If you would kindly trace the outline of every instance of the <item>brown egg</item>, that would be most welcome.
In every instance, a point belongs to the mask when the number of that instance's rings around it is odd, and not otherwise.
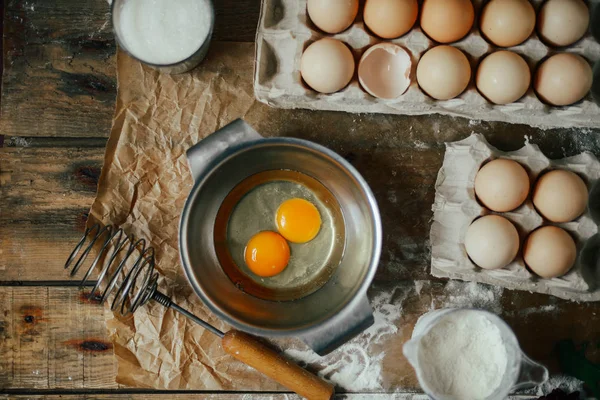
[[[561,276],[567,273],[573,266],[576,260],[577,254],[577,250],[576,245],[572,237],[563,229],[553,226],[546,226],[536,230],[531,233],[524,244],[523,253],[524,260],[528,267],[535,273],[541,277],[546,278],[552,278]]]
[[[582,57],[578,55],[569,53],[559,53],[545,60],[537,69],[534,82],[534,88],[539,98],[543,101],[549,104],[559,106],[569,105],[577,102],[584,98],[591,90],[593,78],[593,72],[589,63]]]
[[[476,220],[470,225],[466,233],[464,244],[468,255],[475,264],[480,267],[486,269],[497,269],[502,268],[509,264],[517,255],[519,248],[519,236],[515,227],[510,221],[503,217],[496,215],[487,215]]]
[[[529,67],[524,59],[517,54],[506,50],[502,50],[493,53],[483,59],[478,68],[476,79],[476,84],[480,93],[490,101],[496,104],[506,104],[514,102],[521,98],[527,91],[530,85],[531,77],[531,73]]]
[[[538,33],[542,40],[550,45],[559,47],[571,45],[583,37],[588,29],[590,16],[588,8],[583,0],[549,0],[543,4],[538,16],[537,21]]]
[[[373,96],[385,99],[393,99],[402,95],[409,88],[411,81],[410,75],[412,62],[410,55],[400,46],[390,43],[385,42],[373,46],[366,50],[359,63],[358,72],[359,82],[364,89]]]
[[[480,21],[480,31],[489,41],[498,46],[505,47],[515,46],[527,40],[535,28],[536,18],[535,10],[529,0],[490,0],[483,9]]]
[[[484,206],[496,212],[507,212],[515,209],[521,205],[526,199],[529,193],[530,183],[528,174],[520,164],[512,160],[502,159],[496,159],[486,164],[480,169],[475,178],[475,193]]]
[[[457,41],[461,39],[469,33],[474,21],[474,8],[471,0],[424,0],[421,11],[420,24],[421,28],[429,37],[438,42],[443,43],[449,43]]]
[[[445,100],[453,98],[459,95],[466,89],[471,77],[471,68],[468,59],[462,51],[454,47],[445,45],[441,45],[433,48],[426,52],[421,58],[417,67],[417,78],[419,85],[423,91],[433,98],[441,100]]]
[[[588,203],[589,196],[587,187],[583,180],[576,174],[570,171],[562,170],[553,170],[541,176],[537,182],[533,194],[533,203],[542,216],[551,221],[560,223],[567,222],[574,220],[584,213]]]
[[[364,21],[368,28],[379,37],[390,39],[399,37],[407,33],[414,25],[417,19],[418,13],[418,7],[417,0],[367,0],[364,9]]]
[[[311,44],[304,52],[301,59],[301,74],[303,79],[310,87],[319,92],[324,93],[332,93],[340,90],[346,86],[352,78],[355,68],[355,63],[352,53],[348,47],[340,41],[329,38],[325,38]]]
[[[334,34],[344,31],[352,24],[358,13],[359,4],[358,0],[308,0],[307,5],[307,11],[310,18],[317,27],[325,32]]]

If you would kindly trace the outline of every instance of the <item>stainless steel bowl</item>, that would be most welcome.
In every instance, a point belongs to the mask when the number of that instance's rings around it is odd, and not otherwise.
[[[264,138],[243,121],[237,120],[203,140],[188,151],[188,158],[195,182],[182,213],[180,229],[180,251],[185,273],[196,293],[215,314],[236,328],[262,336],[298,336],[320,354],[327,353],[373,324],[372,311],[365,294],[375,274],[380,255],[382,236],[380,217],[376,201],[368,185],[356,170],[340,156],[324,147],[308,141],[289,138]],[[345,250],[340,263],[330,279],[320,289],[305,297],[291,301],[269,301],[255,297],[241,290],[227,277],[218,261],[213,238],[216,215],[224,199],[237,184],[253,174],[274,169],[287,169],[301,172],[318,180],[334,195],[342,210],[345,226]]]

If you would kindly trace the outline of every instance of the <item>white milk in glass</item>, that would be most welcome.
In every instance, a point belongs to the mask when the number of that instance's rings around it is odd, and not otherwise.
[[[159,65],[168,65],[180,62],[193,55],[202,45],[210,34],[212,22],[212,6],[205,0],[123,0],[114,5],[120,9],[113,11],[119,13],[117,31],[122,44],[130,54],[144,62]]]

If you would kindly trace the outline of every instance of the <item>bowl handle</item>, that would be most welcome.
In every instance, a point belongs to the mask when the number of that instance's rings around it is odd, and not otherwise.
[[[365,294],[360,299],[325,323],[308,333],[299,337],[318,354],[322,356],[329,353],[356,336],[372,325],[374,322],[373,311]]]
[[[251,126],[241,119],[236,119],[202,140],[187,150],[187,158],[194,181],[196,181],[203,173],[208,165],[214,161],[219,156],[233,146],[245,142],[257,140],[264,138],[258,133]]]

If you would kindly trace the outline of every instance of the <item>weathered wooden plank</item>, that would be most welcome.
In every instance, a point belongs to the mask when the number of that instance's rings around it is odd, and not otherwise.
[[[65,147],[62,139],[17,138],[7,142],[11,147],[0,149],[0,193],[3,199],[0,210],[0,281],[37,281],[66,280],[63,265],[65,259],[82,234],[88,209],[93,199],[104,151],[102,147],[94,147],[103,142],[81,143],[81,147]],[[380,203],[386,235],[383,259],[378,275],[378,280],[397,279],[428,279],[426,243],[435,176],[441,161],[441,146],[408,154],[396,145],[388,147],[334,146],[362,172],[369,181]],[[381,174],[378,165],[395,166],[389,176]],[[39,263],[46,265],[43,271],[30,267]],[[60,142],[61,147],[50,147],[55,140]],[[267,109],[274,116],[277,110]],[[315,131],[309,126],[306,131]]]
[[[507,151],[522,147],[525,135],[533,136],[531,140],[552,157],[573,155],[588,150],[600,156],[600,136],[593,132],[571,130],[537,131],[533,128],[496,123],[481,123],[473,126],[465,119],[434,116],[410,117],[400,116],[364,115],[358,116],[342,113],[273,109],[258,103],[244,118],[265,136],[295,136],[326,145],[349,160],[368,181],[377,198],[382,216],[384,239],[382,258],[375,280],[430,279],[428,241],[435,180],[444,155],[443,140],[456,140],[466,137],[472,130],[485,133],[490,142]],[[14,138],[4,142],[10,148],[0,149],[0,192],[3,200],[0,207],[0,281],[44,281],[65,279],[62,263],[82,233],[86,213],[93,199],[104,151],[102,139],[79,139],[72,142],[56,138]],[[41,271],[29,267],[43,262],[46,268]],[[338,127],[332,132],[330,126]]]
[[[255,0],[221,0],[213,2],[215,9],[216,17],[213,38],[214,42],[221,41],[253,42],[255,38],[260,10],[260,5],[261,1]]]
[[[5,8],[4,31],[4,70],[2,92],[2,119],[0,123],[0,133],[7,135],[40,136],[104,136],[108,133],[116,92],[116,75],[114,58],[116,49],[107,16],[107,4],[101,1],[89,0],[78,2],[59,0],[51,2],[39,1],[8,1]]]
[[[116,46],[111,28],[109,6],[104,0],[56,0],[51,2],[42,0],[7,1],[4,20],[4,69],[2,91],[0,134],[11,136],[78,136],[107,137],[109,133],[117,86],[115,64]],[[215,2],[217,16],[214,34],[215,47],[221,41],[253,41],[261,2],[248,0],[242,1],[229,0]]]
[[[0,148],[0,242],[0,281],[47,280],[63,280],[67,277],[61,269],[66,257],[83,232],[88,210],[95,195],[97,182],[103,160],[104,147],[82,147],[45,147],[41,148],[17,147]],[[35,139],[19,141],[26,143],[35,143]],[[43,269],[35,267],[39,265],[44,265]]]
[[[214,393],[196,393],[192,394],[170,393],[142,393],[134,394],[114,392],[109,394],[83,394],[71,395],[67,394],[45,395],[14,395],[0,396],[0,400],[15,400],[20,399],[43,400],[51,400],[55,399],[68,400],[102,400],[106,399],[127,400],[140,400],[147,399],[151,400],[168,398],[174,400],[299,400],[303,397],[289,393],[273,393],[263,394],[255,392],[249,393],[239,393],[235,394],[231,393],[222,394]],[[388,394],[337,394],[332,398],[336,400],[425,400],[429,399],[426,395],[410,393],[406,394],[398,393],[392,393]],[[530,396],[516,396],[509,399],[530,399]]]
[[[107,399],[126,400],[162,400],[166,398],[174,400],[261,400],[299,400],[303,397],[287,393],[277,394],[245,393],[232,394],[204,393],[185,394],[177,393],[144,393],[132,394],[126,393],[112,392],[109,394],[56,394],[32,395],[8,395],[4,396],[0,395],[0,400],[16,400],[20,399],[41,400],[52,400],[56,399],[67,400],[103,400]],[[405,400],[427,400],[425,396],[399,396],[390,397],[386,395],[370,397],[368,399]],[[354,395],[346,396],[338,395],[334,399],[366,400],[365,396]]]
[[[289,393],[275,394],[277,393],[262,394],[257,392],[232,394],[204,393],[185,394],[177,393],[143,393],[133,394],[127,393],[113,392],[109,394],[83,394],[71,395],[67,394],[31,395],[14,395],[0,396],[0,400],[26,399],[37,400],[51,400],[55,399],[68,400],[102,400],[106,399],[127,400],[143,400],[147,399],[151,400],[168,398],[174,400],[299,400],[303,397]],[[424,394],[412,393],[392,393],[380,394],[371,393],[367,394],[336,394],[332,399],[337,400],[427,400],[430,398]],[[506,400],[517,400],[534,399],[538,396],[523,396],[511,396]]]
[[[322,371],[328,378],[351,385],[352,372],[344,371],[345,359],[358,347],[364,350],[365,372],[368,376],[377,370],[383,387],[393,391],[418,389],[413,370],[404,358],[401,349],[404,342],[410,338],[415,321],[425,312],[444,307],[478,307],[499,313],[516,332],[523,350],[531,357],[545,364],[555,373],[559,371],[555,349],[557,342],[568,339],[578,343],[589,342],[592,349],[598,344],[598,327],[600,323],[600,303],[581,304],[550,298],[544,295],[502,290],[483,285],[466,284],[457,282],[402,281],[375,285],[368,292],[376,312],[376,325],[353,341],[346,349],[319,359],[296,342],[282,340],[274,341],[281,347],[295,350],[289,355],[317,372]],[[103,308],[87,301],[85,292],[76,288],[56,287],[0,287],[0,384],[0,389],[57,389],[116,388],[114,377],[116,372],[110,343],[106,337]],[[587,321],[577,325],[572,321]],[[380,389],[374,392],[386,392]]]
[[[0,343],[0,388],[29,388],[38,389],[61,388],[117,388],[114,379],[116,369],[112,352],[112,345],[108,339],[104,323],[103,308],[85,301],[85,292],[76,288],[46,287],[0,287],[0,333],[3,339]]]

